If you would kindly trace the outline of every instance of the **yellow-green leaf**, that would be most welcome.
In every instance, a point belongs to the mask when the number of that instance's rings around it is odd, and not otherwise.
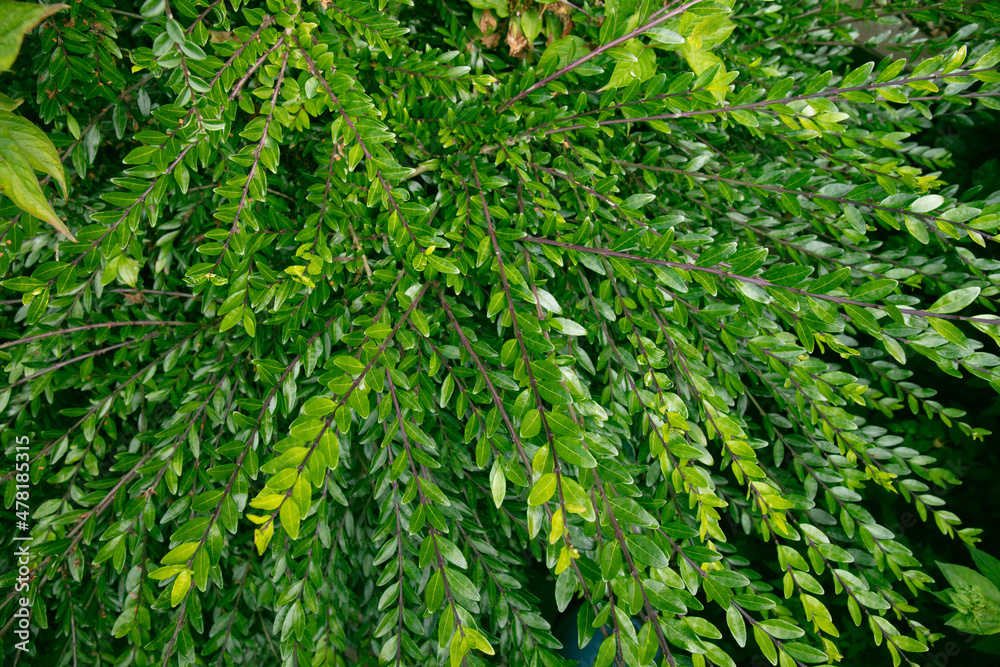
[[[299,533],[300,513],[298,505],[289,499],[281,505],[280,514],[281,522],[287,534],[293,539],[297,539]]]
[[[49,138],[33,124],[21,117],[6,111],[0,111],[0,190],[24,211],[51,224],[54,228],[71,240],[77,240],[57,215],[43,194],[35,170],[41,171],[49,175],[59,183],[65,197],[67,192],[64,172],[57,151]]]
[[[273,521],[266,524],[267,527],[255,529],[254,536],[254,542],[259,555],[263,555],[273,535]]]
[[[191,570],[185,569],[179,573],[174,581],[171,592],[171,606],[176,606],[183,600],[191,586],[192,579],[191,574]]]

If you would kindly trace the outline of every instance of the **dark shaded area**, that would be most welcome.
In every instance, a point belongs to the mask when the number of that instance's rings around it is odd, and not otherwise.
[[[921,144],[947,150],[952,154],[953,166],[943,172],[942,179],[950,184],[957,184],[963,199],[984,197],[1000,188],[1000,113],[975,104],[971,108],[954,105],[946,112],[935,116],[932,127],[913,138]]]

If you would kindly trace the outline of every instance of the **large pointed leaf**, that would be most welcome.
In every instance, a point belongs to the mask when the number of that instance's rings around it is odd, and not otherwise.
[[[12,111],[19,106],[24,101],[21,99],[13,99],[2,93],[0,93],[0,111]]]
[[[29,3],[11,2],[0,2],[0,72],[9,70],[12,66],[17,57],[25,34],[47,17],[67,7],[65,4],[39,5]]]
[[[0,111],[0,190],[14,201],[17,206],[34,216],[45,220],[71,240],[76,240],[46,200],[34,171],[38,170],[51,175],[61,186],[65,197],[67,193],[64,172],[55,147],[44,133],[27,120],[9,112]]]

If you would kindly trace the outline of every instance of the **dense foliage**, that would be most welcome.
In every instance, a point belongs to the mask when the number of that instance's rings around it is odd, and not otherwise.
[[[30,600],[30,651],[60,665],[561,664],[547,606],[575,607],[580,646],[597,636],[599,665],[864,664],[918,662],[942,624],[924,610],[944,584],[898,529],[888,501],[898,497],[948,538],[977,541],[934,490],[960,481],[933,458],[938,423],[957,439],[989,435],[933,386],[943,372],[1000,391],[1000,266],[989,249],[1000,224],[1000,194],[977,187],[964,192],[940,179],[950,155],[919,140],[939,120],[984,123],[1000,95],[995,3],[805,0],[768,4],[715,0],[549,0],[325,0],[312,4],[288,0],[80,0],[12,28],[13,3],[0,3],[0,56],[9,58],[0,113],[0,236],[3,464],[5,547],[1,559],[4,652],[20,660],[13,612]],[[20,531],[32,534],[29,593],[15,592]],[[65,174],[28,126],[43,128],[65,167],[66,199],[53,187]],[[14,31],[37,23],[15,60]],[[555,592],[537,588],[536,566],[550,571]],[[51,204],[26,196],[32,180]]]

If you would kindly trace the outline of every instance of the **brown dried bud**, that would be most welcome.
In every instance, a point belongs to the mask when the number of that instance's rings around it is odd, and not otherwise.
[[[513,22],[510,22],[508,32],[505,40],[510,50],[511,57],[520,57],[527,47],[528,43],[527,39],[521,33],[517,25]]]
[[[498,25],[497,21],[489,9],[485,9],[479,21],[479,28],[484,35],[487,35],[493,31]]]

